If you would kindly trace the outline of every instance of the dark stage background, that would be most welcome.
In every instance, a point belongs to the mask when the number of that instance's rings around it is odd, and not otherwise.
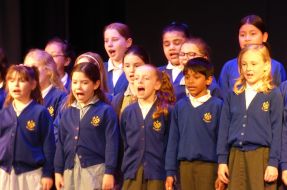
[[[150,53],[153,63],[159,66],[167,63],[163,54],[161,43],[161,32],[164,26],[173,21],[177,21],[186,22],[190,27],[192,34],[199,36],[206,40],[212,50],[212,58],[216,71],[217,77],[224,62],[234,57],[238,54],[239,48],[237,37],[238,30],[237,25],[242,17],[248,14],[257,14],[265,20],[269,31],[269,40],[272,50],[272,57],[285,64],[287,63],[287,42],[286,38],[287,32],[287,13],[284,1],[280,2],[268,0],[236,0],[223,2],[200,0],[202,1],[186,0],[169,1],[165,0],[146,0],[142,1],[130,0],[107,1],[85,0],[72,1],[66,0],[0,0],[0,46],[4,48],[7,52],[8,58],[10,63],[18,63],[23,61],[23,57],[30,48],[44,48],[46,41],[55,35],[68,39],[75,49],[77,55],[86,51],[94,51],[99,53],[106,61],[107,57],[104,49],[103,40],[103,27],[109,23],[118,21],[123,22],[129,25],[134,35],[134,43],[143,45]]]

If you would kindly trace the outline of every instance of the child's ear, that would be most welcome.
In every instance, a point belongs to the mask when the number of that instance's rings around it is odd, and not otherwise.
[[[97,80],[94,84],[94,90],[97,90],[100,86],[100,80]]]
[[[69,65],[71,61],[71,58],[69,57],[65,57],[65,61],[64,65],[65,67]]]
[[[159,90],[161,87],[161,82],[157,80],[154,87],[155,90]]]
[[[213,76],[209,76],[208,78],[207,76],[206,83],[208,86],[211,85],[211,84],[213,80]]]
[[[36,90],[35,89],[37,86],[37,82],[34,80],[32,80],[31,83],[32,90]]]

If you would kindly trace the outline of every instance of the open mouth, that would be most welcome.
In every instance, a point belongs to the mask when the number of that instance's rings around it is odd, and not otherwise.
[[[110,50],[108,51],[111,56],[114,56],[116,51],[114,50]]]
[[[144,93],[145,92],[145,88],[143,87],[138,87],[138,93],[141,94],[139,93]]]

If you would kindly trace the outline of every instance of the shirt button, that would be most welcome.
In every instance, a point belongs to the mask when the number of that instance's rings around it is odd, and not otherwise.
[[[81,155],[78,156],[80,160],[82,157]]]
[[[144,125],[142,125],[141,128],[144,128]]]
[[[242,144],[242,142],[239,142],[240,147]]]
[[[242,131],[241,135],[243,136],[244,134]]]
[[[15,134],[13,133],[11,135],[13,138]]]
[[[242,127],[246,127],[246,124],[243,124]]]
[[[76,129],[78,132],[79,128],[79,127],[77,127]]]
[[[74,139],[77,140],[78,138],[78,136],[75,136]]]
[[[247,115],[244,115],[244,118],[247,118]]]

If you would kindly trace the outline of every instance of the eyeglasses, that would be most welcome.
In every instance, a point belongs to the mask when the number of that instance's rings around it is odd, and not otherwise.
[[[185,52],[187,53],[183,52],[180,52],[179,55],[180,57],[184,57],[187,56],[188,58],[192,58],[201,56],[203,55],[193,52]]]

